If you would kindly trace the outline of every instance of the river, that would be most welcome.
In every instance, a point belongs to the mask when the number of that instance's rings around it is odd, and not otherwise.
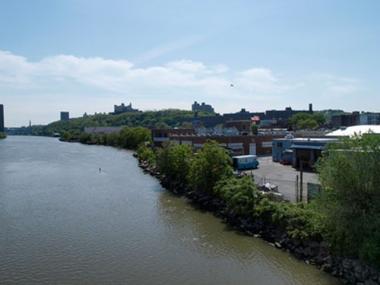
[[[76,143],[63,143],[54,138],[9,136],[6,140],[0,140],[0,284],[224,284],[338,284],[335,279],[309,265],[297,260],[288,254],[269,245],[264,241],[230,231],[221,221],[212,215],[192,208],[185,199],[176,197],[162,189],[157,180],[141,171],[131,152],[103,146],[89,146]]]

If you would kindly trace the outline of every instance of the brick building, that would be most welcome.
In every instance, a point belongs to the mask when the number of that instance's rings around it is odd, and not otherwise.
[[[155,146],[161,146],[164,142],[168,141],[180,144],[185,144],[190,145],[196,149],[202,147],[207,141],[212,140],[218,142],[223,147],[230,151],[232,155],[241,155],[256,154],[258,155],[271,154],[272,150],[272,142],[273,138],[278,138],[282,136],[264,135],[259,135],[255,136],[249,135],[223,136],[204,136],[196,135],[193,129],[152,129],[152,139]]]

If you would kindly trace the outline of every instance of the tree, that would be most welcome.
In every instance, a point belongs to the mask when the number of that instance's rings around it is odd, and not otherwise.
[[[289,124],[291,125],[293,129],[314,129],[322,126],[325,122],[325,118],[323,114],[321,113],[312,113],[314,114],[306,113],[298,113],[294,115],[289,119]]]
[[[180,188],[184,188],[187,183],[187,176],[189,172],[192,155],[192,150],[190,146],[186,145],[181,145],[170,143],[166,145],[165,144],[164,148],[158,151],[157,160],[157,166],[160,172],[165,175],[165,180],[167,184],[171,189]]]
[[[136,149],[141,143],[145,142],[149,142],[151,139],[151,135],[150,130],[142,127],[137,127],[133,128],[129,127],[124,127],[120,132],[118,145],[124,148],[131,149]]]
[[[231,168],[232,161],[226,150],[219,146],[216,142],[212,141],[208,141],[204,145],[200,151],[196,153],[191,163],[188,178],[189,183],[192,189],[196,191],[204,191],[209,193],[213,193],[213,188],[220,179],[232,176],[232,166]]]
[[[321,197],[317,203],[324,214],[328,232],[328,236],[334,248],[338,253],[356,256],[373,264],[380,266],[380,137],[373,135],[368,135],[344,140],[339,143],[331,145],[328,149],[328,153],[323,156],[319,164],[318,169],[323,189]]]

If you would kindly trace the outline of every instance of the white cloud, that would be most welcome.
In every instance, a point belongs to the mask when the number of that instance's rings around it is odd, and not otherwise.
[[[118,59],[107,59],[99,57],[78,57],[71,55],[59,55],[43,58],[38,61],[30,61],[24,57],[0,50],[0,93],[8,105],[15,106],[29,102],[31,109],[38,113],[44,104],[49,100],[52,120],[56,119],[57,111],[63,108],[70,110],[75,110],[78,115],[88,112],[111,111],[113,104],[123,101],[132,101],[136,107],[147,109],[182,107],[188,104],[188,109],[193,100],[206,101],[213,104],[219,112],[230,112],[243,107],[252,110],[261,110],[276,108],[283,108],[289,104],[299,108],[310,102],[316,102],[324,96],[347,94],[353,94],[359,90],[358,81],[348,78],[323,74],[313,75],[309,77],[302,75],[299,80],[291,80],[280,75],[268,68],[256,67],[238,71],[231,70],[225,65],[208,65],[202,62],[183,59],[156,66],[138,67],[128,60]],[[17,108],[13,107],[13,116],[22,116],[23,111],[18,113]],[[40,122],[47,123],[46,116]],[[56,108],[51,107],[56,103]]]
[[[18,88],[36,88],[40,90],[52,90],[56,84],[73,83],[97,89],[104,92],[113,92],[135,94],[151,94],[165,92],[169,95],[183,94],[191,91],[193,95],[221,96],[242,95],[247,94],[252,91],[262,93],[277,91],[283,89],[282,83],[274,76],[271,70],[258,68],[235,73],[230,73],[225,65],[208,66],[201,62],[186,60],[173,61],[160,66],[153,66],[142,68],[136,67],[130,62],[126,60],[111,60],[98,57],[90,58],[77,57],[70,55],[59,55],[45,58],[36,62],[31,62],[22,57],[13,54],[9,52],[0,52],[0,84],[17,84]],[[232,81],[235,85],[235,90],[231,91],[229,86]]]
[[[354,95],[362,89],[361,83],[358,79],[346,77],[338,76],[330,74],[322,73],[318,73],[312,75],[306,80],[307,82],[306,86],[310,86],[311,83],[317,83],[319,87],[321,96],[325,96],[330,97],[328,96],[343,97],[349,95]]]
[[[235,81],[238,88],[243,88],[241,89],[247,90],[253,93],[276,93],[284,90],[288,88],[287,86],[281,83],[279,79],[275,76],[271,70],[266,68],[252,68],[238,73]]]

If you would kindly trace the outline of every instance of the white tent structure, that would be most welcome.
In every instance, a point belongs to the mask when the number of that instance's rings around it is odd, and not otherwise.
[[[368,133],[380,134],[380,125],[359,125],[355,126],[351,126],[346,128],[342,128],[326,134],[326,136],[340,136],[351,137],[357,135],[361,136],[360,135]]]

